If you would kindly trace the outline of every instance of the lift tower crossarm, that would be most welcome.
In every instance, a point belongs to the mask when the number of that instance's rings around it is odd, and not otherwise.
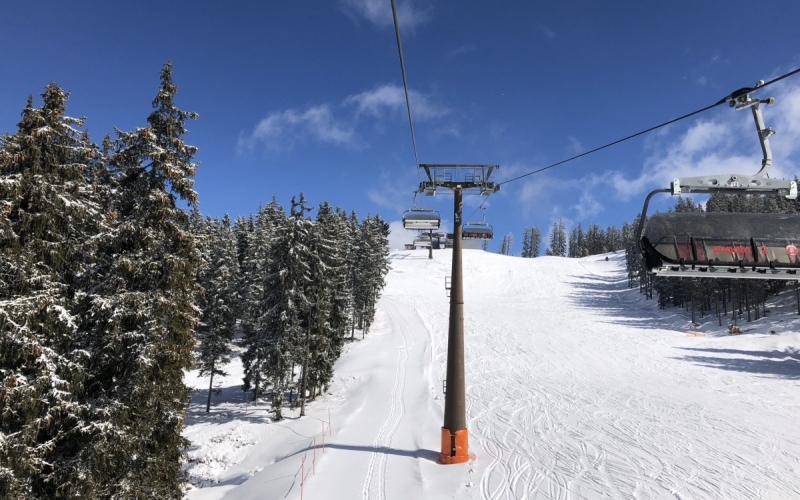
[[[458,189],[466,190],[477,189],[481,195],[489,195],[499,190],[500,185],[489,180],[494,170],[498,169],[499,165],[467,164],[420,164],[419,168],[424,171],[427,179],[421,182],[418,191],[430,196],[435,195],[437,188],[442,188],[452,192]]]

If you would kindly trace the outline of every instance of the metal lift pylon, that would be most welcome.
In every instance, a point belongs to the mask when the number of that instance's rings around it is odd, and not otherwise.
[[[441,450],[439,461],[443,464],[456,464],[469,461],[468,440],[468,431],[466,421],[464,348],[464,306],[462,260],[462,223],[463,191],[477,190],[482,195],[492,194],[499,189],[499,185],[489,180],[492,173],[499,166],[495,165],[420,164],[419,168],[425,171],[427,180],[421,182],[419,191],[431,196],[441,189],[454,193],[454,220],[453,253],[450,286],[450,311],[448,333],[448,344],[444,420],[441,432]]]

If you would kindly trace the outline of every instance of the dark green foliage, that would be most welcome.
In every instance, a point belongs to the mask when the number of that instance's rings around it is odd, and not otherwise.
[[[498,253],[504,255],[511,255],[511,248],[513,244],[513,235],[510,233],[503,237]]]
[[[352,302],[348,282],[349,271],[348,264],[349,251],[346,215],[340,211],[334,213],[327,202],[323,202],[319,207],[312,237],[312,253],[317,256],[312,262],[312,274],[313,284],[309,292],[312,307],[308,320],[310,328],[308,374],[306,384],[312,398],[328,386],[333,376],[333,364],[341,354],[345,336],[348,332]]]
[[[549,256],[560,256],[564,257],[567,256],[567,237],[565,227],[562,219],[560,219],[554,223],[550,236],[550,244],[545,252]]]
[[[101,153],[80,128],[84,122],[65,116],[68,95],[55,84],[49,84],[43,95],[43,107],[35,108],[29,98],[16,134],[3,136],[0,146],[0,498],[49,498],[86,495],[93,490],[82,480],[87,467],[78,460],[85,430],[84,420],[87,410],[84,385],[89,377],[87,352],[79,328],[77,304],[83,291],[84,276],[89,271],[94,253],[92,236],[100,230],[99,191],[92,188],[88,178],[101,160]]]
[[[198,275],[198,282],[201,289],[198,304],[202,311],[201,321],[197,329],[197,335],[200,342],[196,365],[200,374],[209,376],[209,388],[206,411],[210,411],[214,375],[227,375],[222,368],[230,359],[232,341],[238,315],[239,298],[238,293],[238,278],[239,270],[236,243],[230,221],[227,214],[222,221],[206,219],[192,228],[197,242],[208,241],[207,249],[201,253],[205,257]]]
[[[181,436],[188,390],[182,378],[195,359],[201,374],[214,378],[229,359],[237,317],[242,320],[246,388],[272,388],[276,418],[280,418],[284,392],[299,389],[302,401],[328,388],[346,336],[358,325],[367,332],[388,270],[388,225],[377,216],[360,221],[323,203],[314,222],[301,194],[288,218],[275,200],[254,217],[238,219],[233,229],[229,220],[203,219],[193,187],[195,148],[184,143],[185,123],[197,115],[177,109],[170,63],[161,72],[161,84],[145,127],[104,138],[102,150],[90,142],[82,121],[65,117],[67,94],[53,83],[45,91],[41,109],[28,102],[16,133],[0,137],[0,498],[183,498],[181,463],[188,442]],[[185,201],[192,214],[176,205]]]
[[[569,233],[568,257],[583,257],[617,251],[625,248],[625,244],[622,232],[613,226],[609,226],[606,230],[603,230],[596,224],[589,223],[586,232],[580,224]]]
[[[256,398],[268,379],[269,359],[273,347],[270,331],[270,291],[267,285],[267,273],[271,263],[270,250],[276,234],[277,228],[285,224],[286,214],[273,196],[272,202],[258,212],[257,217],[246,220],[244,228],[237,228],[237,232],[245,235],[238,240],[245,240],[246,244],[240,244],[238,248],[244,248],[240,280],[240,293],[243,315],[242,320],[244,333],[243,344],[245,348],[242,357],[245,375],[244,380],[244,391],[254,388],[254,397]]]
[[[385,283],[385,277],[388,272],[388,245],[389,225],[377,215],[365,218],[361,225],[354,254],[355,260],[355,266],[354,273],[356,277],[353,282],[354,310],[357,320],[358,327],[367,333],[375,313],[375,306]]]
[[[285,215],[275,199],[254,218],[237,220],[236,234],[242,260],[241,273],[244,335],[242,359],[245,371],[244,390],[263,390],[270,387],[275,419],[282,419],[286,393],[291,398],[296,391],[298,398],[290,401],[292,407],[298,399],[302,416],[306,398],[312,398],[326,389],[332,379],[334,364],[341,354],[346,334],[352,336],[356,327],[368,332],[388,268],[388,224],[378,217],[367,217],[361,224],[353,213],[349,217],[340,209],[333,210],[328,203],[321,203],[315,222],[305,215],[310,211],[301,193],[299,201],[293,198],[290,216]]]
[[[305,217],[308,210],[302,193],[298,202],[293,197],[290,215],[276,230],[269,254],[270,258],[266,282],[266,316],[268,345],[267,354],[267,376],[273,388],[272,403],[276,420],[280,420],[284,392],[289,388],[296,365],[304,365],[308,357],[310,329],[308,318],[313,304],[308,295],[312,282],[311,270],[315,256],[311,249],[311,234],[313,222]],[[304,397],[305,383],[301,380],[300,393]],[[305,380],[305,370],[300,377]]]
[[[183,371],[191,367],[195,323],[196,276],[199,260],[186,211],[175,207],[178,198],[193,206],[198,198],[191,185],[196,166],[192,161],[196,148],[183,144],[184,123],[197,115],[175,109],[172,100],[177,89],[172,82],[171,65],[167,64],[162,71],[160,88],[148,120],[149,126],[130,133],[119,132],[110,154],[109,165],[119,182],[119,190],[113,204],[113,229],[99,237],[99,262],[92,291],[86,298],[82,315],[90,340],[92,377],[85,383],[92,408],[82,459],[90,464],[97,497],[132,498],[182,498],[181,457],[187,442],[181,435],[184,405],[189,390],[183,383]]]
[[[523,241],[523,246],[521,256],[524,258],[534,258],[539,256],[541,243],[541,233],[538,227],[529,227],[524,230]]]

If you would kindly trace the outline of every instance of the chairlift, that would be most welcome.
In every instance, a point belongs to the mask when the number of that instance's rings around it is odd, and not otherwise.
[[[432,246],[432,240],[428,234],[423,233],[417,236],[413,241],[414,246],[420,248],[426,248]]]
[[[483,219],[479,221],[468,222],[462,226],[462,239],[467,240],[489,240],[493,239],[493,227],[487,223],[485,219],[485,208],[481,207],[483,215]]]
[[[413,230],[435,230],[439,229],[441,220],[439,212],[435,210],[427,208],[418,208],[414,207],[409,210],[404,212],[403,217],[403,225],[404,229]]]
[[[756,278],[769,279],[797,279],[800,268],[800,257],[797,252],[800,245],[800,214],[775,214],[718,212],[694,213],[658,213],[650,216],[640,242],[647,267],[655,274],[700,277]]]
[[[795,280],[800,269],[800,214],[735,213],[723,212],[657,213],[647,219],[647,208],[650,200],[656,193],[706,193],[778,194],[789,199],[797,199],[797,183],[793,181],[770,179],[766,176],[772,161],[768,138],[775,131],[764,126],[759,104],[774,104],[773,98],[763,100],[751,99],[748,94],[764,84],[761,80],[755,87],[739,90],[725,99],[737,110],[750,108],[754,118],[764,157],[761,170],[753,176],[732,174],[674,179],[670,188],[653,190],[645,200],[638,229],[638,241],[647,271],[659,276],[703,277],[714,278],[749,278]]]
[[[439,230],[441,219],[439,212],[433,209],[416,207],[415,200],[412,208],[404,212],[403,217],[403,228],[409,230]],[[416,199],[416,191],[413,198]]]

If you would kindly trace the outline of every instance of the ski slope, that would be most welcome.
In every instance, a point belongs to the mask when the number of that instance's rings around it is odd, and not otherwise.
[[[673,498],[682,499],[800,499],[800,386],[800,319],[793,293],[771,299],[768,317],[742,325],[746,333],[730,337],[714,316],[690,326],[686,310],[660,310],[635,290],[628,290],[622,254],[574,259],[547,257],[524,259],[474,251],[464,251],[467,412],[471,460],[463,465],[438,465],[449,303],[444,284],[450,273],[450,250],[441,250],[429,261],[425,250],[393,253],[392,266],[373,327],[364,340],[350,343],[338,364],[330,391],[309,405],[305,419],[292,410],[282,422],[271,422],[266,401],[246,408],[241,396],[241,364],[233,360],[207,415],[204,407],[208,380],[190,372],[187,383],[199,389],[194,396],[185,434],[193,443],[186,468],[192,483],[187,499],[300,499],[302,474],[303,499],[416,499],[420,498],[517,499]],[[687,336],[688,330],[704,332],[705,336]]]

